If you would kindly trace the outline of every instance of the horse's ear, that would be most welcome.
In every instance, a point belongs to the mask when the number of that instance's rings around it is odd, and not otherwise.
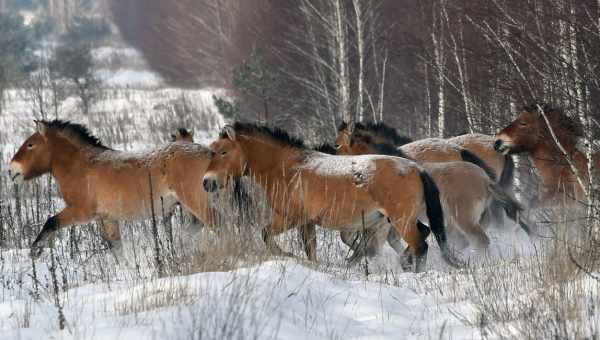
[[[47,126],[45,122],[44,121],[34,120],[36,127],[37,132],[41,134],[42,136],[46,136],[47,132]]]
[[[236,138],[236,134],[234,129],[233,126],[229,125],[226,125],[223,129],[223,131],[229,140],[230,139],[231,141],[235,141]]]

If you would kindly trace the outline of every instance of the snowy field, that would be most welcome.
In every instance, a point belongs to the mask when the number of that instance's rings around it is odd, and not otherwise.
[[[0,339],[388,339],[400,339],[593,338],[600,334],[598,281],[574,269],[556,242],[540,240],[533,243],[515,226],[508,226],[504,232],[491,232],[492,248],[485,257],[467,250],[461,255],[470,262],[467,268],[458,271],[449,269],[441,262],[437,248],[432,245],[426,273],[402,273],[396,254],[387,245],[380,256],[352,267],[347,266],[344,259],[348,251],[334,232],[319,230],[318,263],[305,262],[295,230],[278,238],[282,247],[298,256],[294,259],[278,258],[267,255],[261,245],[258,226],[248,224],[245,230],[227,230],[226,237],[207,230],[196,232],[188,217],[178,211],[172,219],[172,227],[160,222],[160,249],[166,270],[160,276],[155,263],[149,221],[122,224],[123,236],[128,263],[117,263],[100,237],[96,223],[63,230],[53,251],[46,250],[41,258],[34,263],[28,256],[28,247],[46,218],[63,206],[52,180],[45,176],[18,187],[11,183],[6,173],[8,162],[22,141],[33,132],[33,119],[41,118],[26,90],[10,90],[7,96],[5,110],[0,116],[0,226],[3,233],[3,246],[0,250]],[[185,90],[166,88],[155,74],[139,69],[122,69],[117,71],[98,71],[107,86],[88,116],[80,115],[75,97],[68,98],[59,106],[59,118],[84,124],[106,144],[116,149],[134,151],[151,148],[165,143],[176,128],[184,126],[194,130],[197,142],[208,144],[225,122],[212,104],[212,95],[221,93],[216,89]],[[105,49],[96,51],[96,58],[107,60],[116,53],[131,54],[130,50],[118,52]]]

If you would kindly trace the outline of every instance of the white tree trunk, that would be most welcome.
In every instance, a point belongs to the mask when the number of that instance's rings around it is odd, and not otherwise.
[[[445,6],[445,0],[440,0],[440,14],[439,23],[436,23],[436,19],[434,19],[434,28],[431,35],[434,49],[434,53],[438,90],[437,92],[438,96],[438,105],[437,109],[438,123],[438,137],[443,138],[445,134],[445,89],[444,82],[445,60],[444,37],[444,26],[441,17],[443,9]],[[438,36],[436,36],[436,28],[439,28]],[[439,24],[439,27],[436,26]]]
[[[358,97],[356,107],[357,105],[357,118],[360,123],[364,120],[363,106],[364,102],[363,98],[364,88],[364,66],[365,54],[364,31],[364,26],[361,0],[353,0],[353,4],[355,12],[356,28],[357,50],[358,51],[359,63],[358,86],[357,91]]]
[[[335,0],[333,5],[334,9],[336,46],[337,50],[338,78],[339,105],[338,109],[341,117],[344,117],[345,121],[350,122],[354,121],[354,116],[353,112],[350,112],[350,91],[349,70],[346,41],[347,43],[347,38],[345,18],[342,0]]]

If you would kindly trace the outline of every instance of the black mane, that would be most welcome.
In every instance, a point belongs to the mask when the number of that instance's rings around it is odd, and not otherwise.
[[[360,131],[365,131],[373,133],[378,136],[388,139],[392,143],[397,146],[401,146],[408,143],[413,141],[408,137],[400,135],[396,129],[384,123],[380,122],[374,123],[370,122],[365,125],[361,123],[355,123],[354,129]],[[348,123],[342,122],[338,128],[338,133],[348,128]]]
[[[81,141],[92,146],[104,149],[109,149],[83,125],[66,121],[56,119],[51,121],[41,121],[41,123],[45,124],[48,129],[52,129],[60,132],[64,132],[69,133],[77,137]]]
[[[280,128],[275,127],[273,128],[262,125],[260,125],[249,123],[236,122],[231,126],[236,133],[237,134],[261,134],[269,137],[277,141],[289,146],[296,148],[302,149],[306,149],[306,147],[303,140],[295,137],[290,136],[288,132]],[[227,138],[227,134],[225,131],[221,131],[219,138]]]
[[[400,135],[396,129],[385,124],[386,123],[379,122],[377,123],[368,123],[363,127],[356,127],[357,129],[361,129],[372,132],[379,136],[389,139],[394,145],[399,146],[412,142],[410,138]]]

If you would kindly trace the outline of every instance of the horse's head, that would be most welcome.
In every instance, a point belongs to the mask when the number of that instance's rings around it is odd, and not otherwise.
[[[545,123],[537,109],[537,106],[530,106],[523,109],[517,118],[508,126],[496,134],[496,140],[494,144],[494,149],[499,152],[505,154],[512,154],[529,153],[536,149],[542,134],[545,129]]]
[[[27,180],[35,178],[51,171],[51,153],[49,148],[47,135],[48,131],[46,123],[42,121],[35,121],[36,125],[37,131],[25,140],[11,160],[9,174],[14,181],[21,180]]]
[[[175,133],[170,135],[170,138],[171,142],[186,142],[193,143],[193,135],[194,137],[193,131],[190,131],[184,128],[179,128]]]
[[[236,179],[244,175],[247,162],[246,157],[237,137],[234,129],[230,126],[226,126],[221,133],[220,138],[210,145],[211,155],[211,160],[203,179],[203,187],[208,192],[213,192],[225,187],[230,179]]]
[[[372,145],[373,141],[368,132],[357,128],[351,124],[344,124],[339,127],[335,143],[335,147],[338,155],[361,155],[374,153],[374,149]]]

